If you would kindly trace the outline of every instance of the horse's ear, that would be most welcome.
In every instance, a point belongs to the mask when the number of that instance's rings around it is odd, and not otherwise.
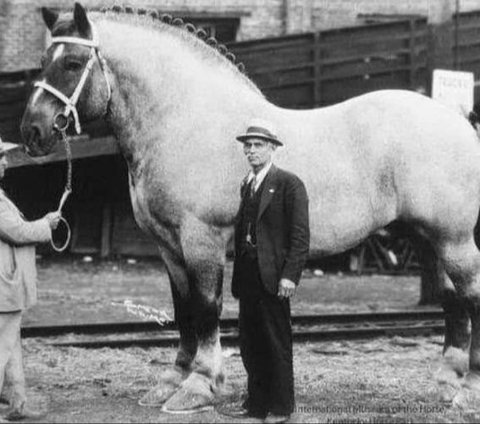
[[[41,10],[43,19],[48,29],[51,31],[57,20],[59,15],[57,13],[50,9],[42,6]]]
[[[89,21],[85,10],[80,3],[75,3],[74,10],[74,15],[73,13],[75,23],[77,28],[81,35],[86,36],[86,37],[91,36],[92,31],[91,30],[91,25]]]

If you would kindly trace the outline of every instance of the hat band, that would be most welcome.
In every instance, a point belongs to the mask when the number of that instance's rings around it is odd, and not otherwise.
[[[260,127],[252,126],[247,129],[247,134],[245,135],[250,135],[250,133],[261,134],[262,134],[267,137],[273,139],[277,140],[277,137],[264,128]]]

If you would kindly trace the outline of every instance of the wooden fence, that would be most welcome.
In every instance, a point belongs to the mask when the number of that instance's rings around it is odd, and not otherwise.
[[[452,52],[453,60],[452,69],[473,72],[475,76],[476,81],[480,80],[480,11],[472,11],[474,12],[462,13],[454,16]],[[480,100],[480,85],[475,85],[475,99]]]
[[[366,92],[386,88],[416,89],[419,85],[425,87],[429,72],[428,65],[428,52],[429,32],[425,18],[413,18],[408,20],[281,37],[236,43],[231,45],[232,50],[246,66],[247,74],[255,81],[270,100],[279,105],[292,108],[309,108],[336,103]]]
[[[25,108],[27,99],[30,92],[33,80],[39,72],[38,70],[29,70],[25,71],[7,74],[0,74],[0,134],[3,140],[19,141],[19,127],[22,115]]]

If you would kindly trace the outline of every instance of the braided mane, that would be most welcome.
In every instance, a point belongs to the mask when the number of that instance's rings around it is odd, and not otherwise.
[[[174,18],[168,14],[162,14],[154,10],[147,10],[143,8],[135,9],[131,7],[125,7],[114,5],[116,6],[101,8],[102,13],[112,12],[120,14],[134,14],[140,16],[149,16],[154,20],[158,20],[168,25],[179,28],[182,28],[204,42],[209,46],[215,49],[223,56],[235,65],[242,74],[246,74],[244,64],[241,62],[237,62],[234,54],[223,44],[219,44],[217,40],[213,37],[207,37],[207,33],[202,29],[198,29],[191,23],[185,23],[183,19],[179,18]]]

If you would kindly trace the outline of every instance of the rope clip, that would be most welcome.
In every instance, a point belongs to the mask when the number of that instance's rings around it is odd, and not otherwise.
[[[53,125],[56,130],[60,132],[66,132],[68,127],[70,123],[69,115],[67,115],[63,112],[60,112],[55,116]]]

